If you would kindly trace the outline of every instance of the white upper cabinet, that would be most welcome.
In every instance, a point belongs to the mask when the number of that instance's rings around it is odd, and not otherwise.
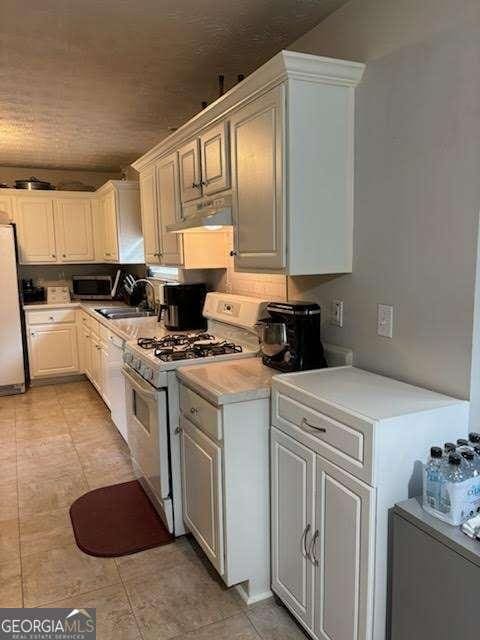
[[[19,196],[16,201],[16,220],[18,227],[18,231],[20,250],[20,256],[22,264],[49,263],[57,263],[57,255],[54,222],[54,211],[53,200],[49,198]]]
[[[238,271],[295,275],[347,273],[352,270],[353,226],[354,91],[364,72],[365,64],[286,51],[282,51],[134,163],[133,167],[141,173],[161,158],[176,151],[179,155],[180,191],[182,204],[190,203],[203,196],[211,196],[231,188],[234,213],[234,266]],[[195,214],[195,206],[184,206],[183,216]]]
[[[235,220],[234,233],[235,268],[245,270],[253,269],[280,270],[285,267],[284,216],[283,125],[284,121],[284,88],[280,86],[236,112],[231,118],[233,191]]]
[[[189,202],[202,196],[202,184],[200,158],[199,140],[195,139],[181,147],[178,152],[179,162],[180,186],[181,202]]]
[[[201,135],[200,140],[201,158],[202,180],[203,195],[211,195],[230,188],[230,159],[228,153],[228,122],[226,121],[216,126],[209,129]]]
[[[145,259],[140,207],[139,184],[134,181],[108,181],[97,192],[101,206],[101,216],[103,220],[104,236],[103,261],[126,264],[131,263],[143,263]]]
[[[10,221],[14,221],[14,216],[13,201],[11,197],[2,195],[0,190],[0,212],[4,212],[8,214]]]
[[[141,263],[145,261],[140,213],[139,183],[132,181],[110,181],[95,193],[56,191],[28,192],[9,189],[0,195],[0,209],[10,207],[17,229],[21,264],[29,264],[110,262]]]
[[[74,199],[59,199],[55,201],[55,225],[57,246],[59,257],[63,262],[90,262],[95,260],[92,211],[92,199]]]
[[[181,215],[181,207],[179,189],[178,164],[177,154],[174,153],[160,161],[156,167],[157,177],[158,201],[158,211],[161,247],[161,261],[163,265],[174,266],[182,265],[183,261],[182,252],[182,239],[181,235],[168,233],[165,228],[177,221]]]
[[[150,167],[140,175],[139,183],[140,187],[141,215],[143,235],[144,239],[145,259],[148,264],[156,264],[160,263],[160,238],[158,226],[157,205],[156,184],[155,167]]]
[[[118,231],[117,214],[117,209],[115,201],[115,193],[111,191],[102,197],[101,205],[103,210],[104,230],[104,258],[106,262],[114,262],[118,261],[119,255]]]

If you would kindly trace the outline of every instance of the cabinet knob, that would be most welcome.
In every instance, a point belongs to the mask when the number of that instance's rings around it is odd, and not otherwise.
[[[52,253],[51,256],[53,258],[57,257],[56,256],[56,254]]]
[[[56,320],[55,319],[54,316],[49,316],[49,320],[52,321]]]
[[[202,179],[201,184],[203,186],[207,186],[208,184],[208,180],[204,181]]]
[[[62,257],[65,258],[66,258],[66,254],[62,254]]]
[[[31,332],[30,336],[31,335],[33,337],[37,336],[36,335],[35,332]]]
[[[239,253],[235,250],[233,250],[229,252],[231,257],[237,256],[238,254]]]
[[[193,415],[197,415],[198,413],[198,409],[195,407],[191,407],[190,409],[190,413]]]
[[[179,425],[175,430],[175,432],[178,436],[181,432],[182,434],[182,429]]]

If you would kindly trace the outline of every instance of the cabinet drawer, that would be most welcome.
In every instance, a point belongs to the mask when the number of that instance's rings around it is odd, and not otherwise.
[[[76,319],[76,315],[75,309],[50,309],[52,310],[30,311],[27,314],[27,321],[28,325],[50,324],[59,323],[75,323]]]
[[[372,481],[372,436],[371,429],[365,428],[354,428],[336,420],[302,404],[291,398],[275,391],[273,395],[273,424],[302,442],[324,457],[357,476],[367,481]]]
[[[89,315],[83,311],[81,311],[80,314],[80,320],[81,326],[88,327],[89,325]]]
[[[182,413],[186,416],[206,433],[218,440],[222,440],[222,426],[221,411],[199,395],[185,386],[181,385],[180,390],[180,406]]]

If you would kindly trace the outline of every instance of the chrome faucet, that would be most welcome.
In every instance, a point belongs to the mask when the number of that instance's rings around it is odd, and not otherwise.
[[[148,280],[144,278],[141,278],[137,280],[132,284],[132,290],[140,283],[144,283],[150,286],[152,291],[153,297],[153,310],[156,311],[155,303],[156,295],[155,288],[153,284]],[[149,308],[148,305],[148,295],[147,298],[147,309]]]

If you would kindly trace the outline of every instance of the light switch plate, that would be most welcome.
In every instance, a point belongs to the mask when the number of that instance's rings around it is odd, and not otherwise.
[[[391,338],[393,337],[393,305],[378,304],[377,313],[377,334],[380,336]]]
[[[335,299],[331,301],[330,315],[330,326],[343,327],[343,301]]]

